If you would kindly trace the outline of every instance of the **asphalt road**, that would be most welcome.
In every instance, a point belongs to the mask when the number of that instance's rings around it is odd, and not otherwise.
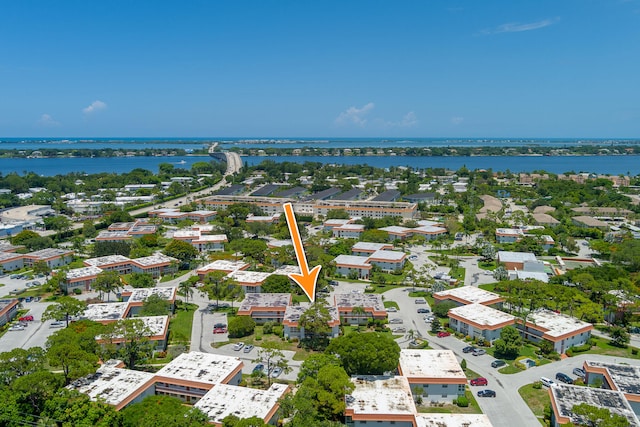
[[[59,329],[50,328],[51,321],[43,323],[41,320],[41,316],[50,303],[40,301],[38,302],[23,303],[23,308],[30,310],[27,314],[34,316],[34,321],[27,322],[28,325],[25,330],[19,331],[7,331],[0,339],[0,352],[9,351],[15,348],[21,348],[25,349],[33,347],[45,347],[46,339],[53,333]]]

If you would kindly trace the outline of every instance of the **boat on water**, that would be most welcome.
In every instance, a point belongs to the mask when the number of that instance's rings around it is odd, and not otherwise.
[[[175,164],[186,164],[186,161],[184,160],[182,160],[178,162],[175,162]]]

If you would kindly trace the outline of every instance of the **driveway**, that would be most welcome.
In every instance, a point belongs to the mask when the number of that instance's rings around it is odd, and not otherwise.
[[[7,331],[0,339],[0,352],[9,351],[15,348],[21,348],[25,349],[33,347],[40,347],[44,348],[48,337],[58,329],[48,327],[51,321],[43,323],[41,320],[42,314],[51,303],[42,302],[31,302],[29,303],[23,302],[22,307],[29,310],[28,314],[34,316],[34,321],[29,322],[25,330],[19,331]]]

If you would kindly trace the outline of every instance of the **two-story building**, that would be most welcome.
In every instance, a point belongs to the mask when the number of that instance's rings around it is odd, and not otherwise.
[[[515,326],[515,316],[490,307],[482,304],[469,304],[453,308],[448,312],[449,322],[449,327],[460,333],[473,338],[481,338],[488,342],[492,342],[500,337],[500,333],[505,326]]]
[[[414,397],[422,396],[425,400],[450,402],[465,394],[465,389],[467,382],[466,375],[462,369],[454,353],[450,350],[402,349],[400,353],[398,373],[408,380]]]

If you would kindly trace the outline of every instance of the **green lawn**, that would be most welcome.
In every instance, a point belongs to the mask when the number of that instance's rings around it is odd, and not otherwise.
[[[189,345],[191,341],[191,333],[192,329],[194,312],[199,307],[195,304],[183,304],[182,307],[176,310],[175,314],[170,321],[169,330],[169,345],[184,344]]]
[[[461,407],[451,404],[447,404],[431,406],[430,403],[429,397],[425,397],[423,403],[417,406],[418,412],[423,413],[446,413],[469,414],[481,414],[482,412],[476,400],[476,398],[471,391],[467,388],[465,395],[469,401],[469,407]]]
[[[396,307],[394,308],[399,309],[397,302],[393,301],[384,301],[384,306],[385,308]]]
[[[545,388],[535,389],[531,383],[520,388],[518,392],[541,423],[542,425],[546,426],[547,424],[544,419],[544,411],[546,406],[550,404],[549,392]]]
[[[484,284],[477,286],[481,289],[493,292],[495,292],[496,283],[492,283],[490,284]]]
[[[492,262],[478,262],[478,267],[485,270],[492,271],[496,269],[497,267],[497,263],[494,261],[490,261]]]
[[[596,345],[591,348],[591,350],[584,352],[574,352],[573,355],[576,356],[582,354],[598,354],[621,357],[625,357],[635,359],[640,359],[639,352],[637,348],[629,346],[622,348],[611,345],[609,339],[598,337],[593,336],[590,338],[594,341]]]
[[[162,283],[170,281],[183,276],[189,273],[192,270],[187,270],[189,271],[179,271],[173,274],[166,275],[162,276],[161,280],[159,281]]]

